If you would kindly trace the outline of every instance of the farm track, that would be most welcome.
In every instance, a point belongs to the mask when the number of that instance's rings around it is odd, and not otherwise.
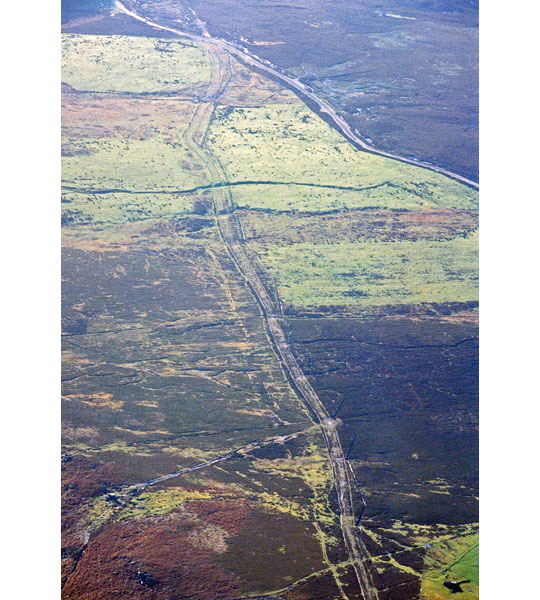
[[[264,62],[241,47],[221,39],[213,38],[205,31],[202,36],[159,24],[148,19],[127,8],[122,2],[116,0],[115,5],[117,10],[151,27],[170,32],[179,36],[220,47],[237,56],[245,63],[268,74],[317,105],[322,113],[326,114],[333,122],[340,133],[354,145],[368,152],[439,173],[465,184],[475,189],[479,189],[479,183],[443,168],[420,161],[380,150],[368,144],[352,131],[347,122],[341,117],[336,112],[328,102],[320,98],[299,80],[282,73],[269,63]]]
[[[234,202],[230,186],[213,186],[214,211],[221,237],[233,261],[252,291],[260,307],[269,337],[279,359],[298,394],[321,427],[330,459],[340,511],[340,524],[346,548],[364,600],[376,600],[377,596],[364,563],[371,559],[362,541],[354,513],[349,466],[345,458],[335,423],[302,371],[288,344],[276,307],[246,252],[244,234],[239,220],[234,211]],[[211,58],[212,69],[211,80],[205,97],[197,107],[184,134],[184,142],[207,169],[211,181],[216,183],[228,180],[226,174],[218,159],[203,143],[214,108],[214,99],[219,95],[219,87],[224,79],[222,66],[224,57],[212,44],[204,43]]]

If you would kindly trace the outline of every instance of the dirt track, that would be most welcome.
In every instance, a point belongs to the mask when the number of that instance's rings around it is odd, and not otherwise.
[[[271,342],[296,391],[320,426],[325,440],[332,468],[334,484],[340,509],[340,524],[346,548],[362,594],[365,600],[377,600],[377,592],[372,583],[365,564],[370,558],[361,538],[361,533],[357,525],[353,507],[350,470],[344,456],[335,421],[330,416],[320,399],[302,371],[287,342],[276,306],[267,291],[246,252],[242,228],[234,209],[234,202],[230,185],[217,185],[227,181],[227,176],[219,161],[204,144],[205,135],[214,107],[214,101],[221,94],[228,70],[228,52],[240,52],[221,40],[212,40],[156,24],[127,9],[117,0],[117,9],[149,25],[174,32],[181,36],[193,38],[203,43],[209,53],[211,64],[211,78],[204,98],[197,106],[184,136],[184,141],[193,153],[206,168],[212,184],[214,211],[222,239],[232,259],[253,293],[260,307]]]
[[[152,27],[173,33],[185,37],[221,47],[227,51],[240,57],[245,62],[272,75],[317,104],[322,112],[328,114],[342,134],[354,144],[371,153],[375,154],[440,173],[476,189],[480,188],[478,183],[460,175],[440,167],[380,150],[368,144],[355,134],[343,118],[338,115],[329,103],[317,96],[299,80],[287,76],[244,49],[224,40],[212,38],[206,31],[204,37],[166,26],[161,25],[143,17],[125,7],[120,1],[116,0],[115,5],[117,10],[126,14]]]
[[[323,433],[332,467],[334,483],[340,508],[340,523],[346,547],[363,596],[367,600],[376,600],[377,596],[364,563],[370,558],[357,527],[353,507],[350,475],[334,420],[330,417],[326,409],[299,366],[286,339],[276,307],[256,271],[245,249],[244,236],[240,222],[234,211],[234,200],[229,186],[216,185],[213,189],[214,211],[222,239],[237,268],[245,278],[261,309],[269,336],[280,360],[298,393],[318,422]],[[223,73],[226,55],[218,50],[214,45],[204,43],[211,57],[212,74],[207,93],[203,101],[198,105],[184,136],[184,141],[207,169],[212,183],[227,182],[226,174],[219,161],[203,143],[206,131],[214,106],[213,101],[219,94],[219,87],[225,79]]]

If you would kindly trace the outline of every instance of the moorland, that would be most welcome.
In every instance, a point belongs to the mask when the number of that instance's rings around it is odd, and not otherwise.
[[[478,0],[393,0],[382,5],[378,0],[327,2],[319,0],[265,0],[256,3],[243,0],[189,0],[178,2],[167,0],[126,0],[125,5],[157,23],[223,39],[277,67],[280,71],[298,79],[331,104],[363,139],[377,148],[432,163],[478,182]]]
[[[189,597],[203,600],[260,597],[299,599],[444,599],[451,594],[444,581],[464,579],[463,600],[478,598],[477,349],[477,191],[444,175],[358,150],[287,89],[211,43],[166,33],[121,14],[74,21],[63,36],[62,106],[63,342],[63,597],[68,599]]]

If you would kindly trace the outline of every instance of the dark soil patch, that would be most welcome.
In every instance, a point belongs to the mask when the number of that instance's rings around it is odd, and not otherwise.
[[[177,38],[177,35],[167,31],[154,28],[132,18],[124,14],[113,15],[115,16],[104,15],[100,15],[93,17],[74,19],[62,25],[62,33],[70,33],[100,35],[115,35],[138,36],[160,38]]]

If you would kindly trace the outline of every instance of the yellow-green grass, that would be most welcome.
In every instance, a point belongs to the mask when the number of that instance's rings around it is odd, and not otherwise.
[[[66,186],[98,192],[105,189],[129,192],[150,192],[163,191],[172,192],[188,189],[208,183],[205,169],[197,163],[191,153],[180,141],[174,142],[161,134],[144,139],[81,139],[69,140],[70,156],[64,156],[62,163],[63,182]]]
[[[66,34],[62,36],[62,81],[81,91],[149,93],[161,91],[170,91],[188,88],[193,92],[195,88],[208,83],[210,76],[210,64],[208,56],[203,47],[189,41],[123,36],[104,36]]]
[[[212,121],[207,142],[224,166],[230,181],[247,181],[301,183],[355,188],[352,193],[293,186],[289,189],[283,189],[279,186],[266,186],[257,191],[247,187],[238,190],[238,203],[250,207],[271,208],[277,210],[315,210],[366,206],[392,208],[451,207],[471,209],[477,206],[477,192],[449,178],[433,172],[397,161],[358,151],[326,123],[300,104],[280,104],[246,108],[218,108]]]
[[[283,301],[292,306],[369,305],[410,304],[472,301],[477,300],[478,237],[476,233],[466,237],[460,237],[447,241],[434,241],[428,240],[387,242],[367,241],[352,243],[321,244],[301,243],[285,246],[265,246],[253,244],[264,264],[278,281],[279,292]]]
[[[87,225],[112,226],[130,222],[141,221],[149,219],[168,219],[191,213],[195,196],[188,194],[154,194],[150,193],[140,194],[113,193],[107,194],[92,194],[67,191],[62,192],[62,220],[65,225]]]

